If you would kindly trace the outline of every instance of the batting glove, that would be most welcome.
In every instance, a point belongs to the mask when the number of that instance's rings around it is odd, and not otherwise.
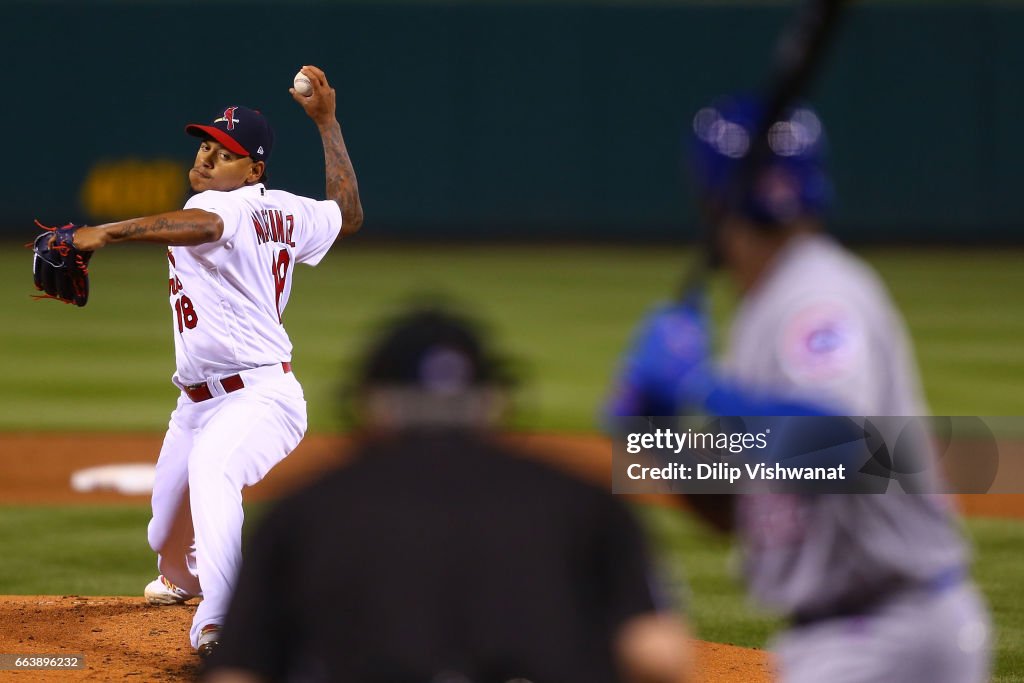
[[[708,317],[698,297],[694,297],[684,302],[661,306],[648,315],[637,328],[630,346],[623,357],[620,372],[608,402],[607,413],[610,417],[678,415],[681,409],[697,400],[711,383],[709,327]]]

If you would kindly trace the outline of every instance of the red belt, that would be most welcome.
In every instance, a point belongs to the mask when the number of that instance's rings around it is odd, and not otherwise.
[[[197,403],[211,399],[213,395],[207,382],[195,384],[186,385],[181,388],[191,400]],[[242,389],[245,385],[242,378],[238,373],[234,375],[221,378],[220,383],[226,394]],[[290,373],[292,369],[290,362],[283,362],[281,365],[284,373]]]

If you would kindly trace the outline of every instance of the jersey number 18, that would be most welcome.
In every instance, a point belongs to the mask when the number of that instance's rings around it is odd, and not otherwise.
[[[180,297],[176,299],[174,305],[179,333],[186,329],[194,329],[198,323],[198,315],[190,298],[182,292]],[[180,280],[175,276],[170,279],[169,284],[170,293],[173,295],[178,293],[182,288]]]

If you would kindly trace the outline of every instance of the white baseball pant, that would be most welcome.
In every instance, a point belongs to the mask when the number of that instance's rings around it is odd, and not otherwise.
[[[246,387],[228,394],[216,379],[208,382],[213,398],[196,403],[182,393],[171,417],[157,464],[152,501],[153,516],[148,527],[149,544],[158,554],[158,570],[172,582],[192,594],[203,594],[190,631],[191,646],[196,647],[201,628],[209,624],[223,624],[240,565],[243,518],[242,489],[258,482],[299,444],[307,427],[306,404],[300,384],[291,373],[284,373],[280,364],[240,372]]]

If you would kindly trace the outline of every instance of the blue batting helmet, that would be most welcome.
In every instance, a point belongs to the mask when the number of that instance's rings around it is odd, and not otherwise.
[[[758,169],[747,176],[749,187],[736,188],[734,184],[762,124],[764,105],[753,97],[740,95],[723,99],[698,111],[694,117],[690,137],[690,169],[700,198],[763,224],[781,224],[800,217],[822,215],[830,203],[833,188],[825,168],[825,133],[819,117],[810,107],[798,106],[789,110],[769,127],[767,147],[757,162]]]

